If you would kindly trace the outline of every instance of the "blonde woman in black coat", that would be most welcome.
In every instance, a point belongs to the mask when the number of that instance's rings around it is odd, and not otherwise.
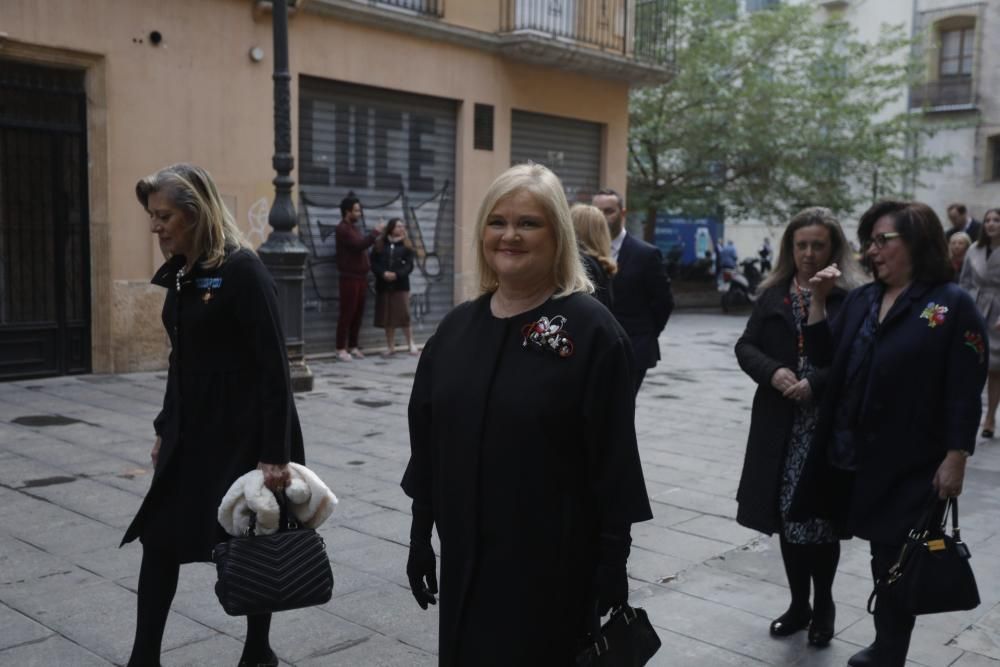
[[[809,208],[796,215],[789,223],[782,237],[777,266],[765,281],[745,331],[734,348],[741,368],[759,384],[754,400],[748,444],[737,499],[739,504],[737,518],[739,524],[768,534],[779,533],[783,561],[792,597],[788,610],[770,624],[770,634],[781,638],[808,628],[808,643],[821,647],[828,645],[834,633],[835,607],[831,591],[840,553],[838,533],[830,522],[815,518],[797,522],[788,519],[792,501],[811,443],[817,415],[816,399],[822,391],[826,373],[817,369],[805,353],[802,330],[808,319],[810,297],[809,278],[832,261],[843,267],[850,266],[850,250],[838,221],[827,208]],[[828,308],[834,313],[846,294],[843,288],[852,286],[858,273],[845,271],[843,283],[828,299]],[[810,584],[813,589],[813,603],[810,607]]]
[[[161,319],[172,343],[163,409],[153,422],[156,438],[151,455],[154,471],[151,486],[122,543],[139,539],[144,547],[139,577],[136,631],[129,666],[159,665],[162,635],[177,584],[180,564],[210,561],[214,545],[228,538],[217,522],[217,506],[232,483],[246,472],[260,467],[266,485],[273,490],[288,484],[288,461],[303,462],[302,436],[292,396],[275,283],[255,253],[248,248],[207,171],[193,165],[175,164],[137,182],[135,195],[150,217],[152,229],[167,260],[151,281],[167,290]],[[247,617],[247,634],[240,665],[278,665],[269,643],[270,614]]]
[[[594,296],[610,310],[614,302],[612,282],[619,268],[612,256],[610,233],[603,213],[597,207],[586,204],[574,204],[570,212],[584,266],[595,287]]]

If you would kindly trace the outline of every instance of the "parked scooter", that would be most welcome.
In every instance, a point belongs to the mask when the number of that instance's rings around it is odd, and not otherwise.
[[[756,296],[756,290],[762,279],[762,275],[757,265],[760,259],[748,258],[740,262],[740,269],[722,269],[722,281],[718,288],[721,294],[721,304],[723,312],[727,313],[733,308],[754,303]]]

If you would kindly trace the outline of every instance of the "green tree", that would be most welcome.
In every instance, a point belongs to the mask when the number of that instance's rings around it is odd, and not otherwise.
[[[734,0],[678,0],[676,74],[669,83],[633,91],[630,102],[629,195],[632,210],[645,210],[648,235],[657,209],[697,216],[721,212],[727,217],[750,217],[772,222],[784,221],[805,205],[824,205],[841,214],[852,212],[876,196],[906,195],[922,172],[938,169],[948,158],[926,156],[917,149],[933,129],[914,113],[888,114],[890,106],[904,96],[917,71],[909,58],[910,41],[900,27],[884,27],[877,42],[862,42],[844,21],[817,21],[813,5],[785,5],[749,14],[738,14]]]

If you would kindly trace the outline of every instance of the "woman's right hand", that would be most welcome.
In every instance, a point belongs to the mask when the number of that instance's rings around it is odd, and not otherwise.
[[[771,380],[771,386],[778,391],[783,394],[798,383],[798,379],[793,371],[786,367],[781,367],[773,373]]]
[[[150,455],[154,468],[157,464],[159,451],[161,446],[161,437],[157,436],[155,443]]]
[[[383,273],[383,278],[388,282],[392,282],[396,280],[396,273],[391,271],[387,271]]]
[[[841,277],[842,273],[838,268],[836,263],[835,263],[817,272],[813,277],[809,279],[809,284],[813,301],[819,300],[825,303],[825,301],[829,294],[836,285],[837,280]]]

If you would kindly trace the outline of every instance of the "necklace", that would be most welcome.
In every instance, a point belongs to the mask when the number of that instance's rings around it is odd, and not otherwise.
[[[798,354],[800,358],[805,358],[805,347],[803,330],[803,326],[808,320],[808,307],[805,302],[812,291],[807,288],[802,288],[798,282],[796,277],[793,277],[793,282],[796,292],[798,304],[800,309],[802,318],[801,323],[796,322]]]
[[[181,266],[178,270],[176,274],[176,291],[179,293],[181,290],[182,283],[182,279],[186,273],[186,266]]]

